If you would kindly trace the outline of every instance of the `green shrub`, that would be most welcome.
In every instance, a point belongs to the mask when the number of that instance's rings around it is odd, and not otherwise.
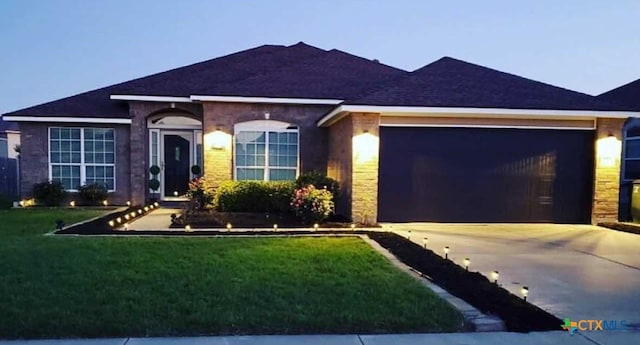
[[[295,191],[290,204],[295,213],[304,223],[309,224],[324,220],[334,211],[333,194],[326,189],[318,189],[311,185],[297,189]]]
[[[321,172],[316,170],[312,170],[314,171],[307,172],[299,176],[296,181],[296,188],[302,188],[307,186],[312,185],[318,189],[326,189],[333,194],[334,198],[338,197],[340,193],[339,182],[336,180],[327,176]]]
[[[64,187],[61,182],[57,181],[45,181],[43,182],[34,184],[32,191],[32,194],[38,204],[49,206],[57,206],[61,204],[65,198],[67,194]]]
[[[83,205],[102,205],[103,200],[106,200],[108,195],[107,187],[103,184],[95,182],[80,187],[78,194],[80,198]]]
[[[294,182],[288,182],[280,181],[276,182],[248,181],[227,181],[220,184],[214,194],[214,206],[217,211],[224,212],[286,212],[290,211],[290,202],[295,186]]]

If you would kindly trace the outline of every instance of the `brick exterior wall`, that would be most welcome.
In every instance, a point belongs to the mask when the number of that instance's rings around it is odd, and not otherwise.
[[[67,123],[44,123],[22,122],[20,126],[22,139],[20,164],[21,192],[23,198],[31,197],[31,192],[34,184],[44,181],[49,180],[48,127],[114,128],[116,143],[116,191],[109,194],[108,199],[111,204],[123,205],[130,199],[129,166],[128,158],[130,153],[130,134],[128,125]],[[72,193],[68,199],[76,198]]]
[[[605,221],[616,221],[618,217],[618,207],[620,184],[620,157],[617,158],[612,166],[604,166],[600,160],[597,144],[598,140],[606,138],[612,133],[621,143],[622,139],[622,128],[626,119],[618,119],[602,118],[597,120],[596,129],[596,153],[595,162],[594,185],[593,203],[592,212],[592,224]]]
[[[337,212],[348,216],[355,222],[373,224],[377,223],[379,148],[379,126],[380,118],[378,114],[353,113],[329,127],[329,153],[327,174],[340,182],[342,189],[342,194],[340,198],[340,202],[337,206]],[[366,157],[362,157],[362,148],[367,152]],[[366,136],[364,141],[359,142],[362,138],[362,134]]]
[[[205,138],[217,130],[233,136],[235,123],[265,119],[264,114],[268,112],[271,120],[290,123],[299,127],[299,139],[300,173],[313,170],[326,171],[327,167],[327,129],[316,127],[316,121],[331,110],[332,106],[280,104],[257,104],[206,102],[202,104],[203,110],[203,134]],[[233,179],[233,148],[213,149],[205,144],[204,149],[204,173],[207,184],[212,187],[216,187],[221,181]]]
[[[327,176],[335,179],[340,183],[341,193],[337,198],[336,207],[336,213],[351,218],[352,214],[352,204],[351,206],[352,194],[351,186],[352,178],[352,147],[353,125],[351,117],[345,117],[328,128],[328,153]]]
[[[365,135],[369,136],[364,142],[366,146],[366,150],[370,150],[365,159],[359,158],[358,146],[354,147],[352,158],[353,164],[352,187],[352,218],[357,221],[367,224],[377,224],[378,194],[379,150],[379,130],[380,118],[379,114],[351,114],[352,119],[354,140],[357,140],[358,136]]]

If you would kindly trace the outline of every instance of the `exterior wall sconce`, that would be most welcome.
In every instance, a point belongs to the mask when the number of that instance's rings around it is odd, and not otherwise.
[[[370,134],[368,130],[364,130],[361,134],[354,136],[352,140],[353,142],[353,154],[356,162],[361,163],[365,163],[373,161],[378,157],[379,145],[379,138],[371,133]]]
[[[597,142],[597,154],[598,162],[601,167],[614,167],[619,159],[621,155],[621,141],[614,136],[611,132],[607,137],[599,139]]]
[[[231,146],[231,135],[226,133],[219,129],[216,129],[214,132],[208,133],[204,136],[205,145],[210,148],[216,150],[223,150]]]

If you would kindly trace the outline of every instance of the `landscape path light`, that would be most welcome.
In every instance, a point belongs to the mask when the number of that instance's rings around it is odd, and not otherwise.
[[[448,255],[450,251],[450,247],[448,246],[446,246],[444,247],[445,259],[448,259]]]
[[[424,249],[426,249],[428,244],[428,240],[429,241],[427,237],[424,237],[423,240],[423,245]]]
[[[467,271],[468,271],[470,263],[470,259],[469,258],[465,258],[463,261],[464,266]]]
[[[232,228],[232,225],[229,221],[226,225],[227,232],[228,230],[229,232]]]
[[[528,296],[529,290],[528,286],[523,286],[521,290],[521,292],[523,296],[524,301],[526,301]]]
[[[499,272],[496,270],[495,270],[491,272],[492,279],[493,279],[495,284],[499,283],[498,282],[499,276]]]

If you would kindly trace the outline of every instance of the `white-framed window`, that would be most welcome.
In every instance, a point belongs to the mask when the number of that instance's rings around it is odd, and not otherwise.
[[[7,158],[9,153],[8,142],[7,138],[0,138],[0,157],[3,158]]]
[[[297,178],[299,169],[299,132],[298,127],[284,122],[264,120],[265,121],[253,121],[237,124],[234,130],[234,175],[236,180],[253,180],[274,181],[293,180]]]
[[[92,183],[104,184],[110,192],[115,191],[116,187],[115,174],[115,131],[111,128],[82,128],[60,127],[49,127],[49,176],[51,181],[60,181],[68,191],[78,191],[80,186]]]

